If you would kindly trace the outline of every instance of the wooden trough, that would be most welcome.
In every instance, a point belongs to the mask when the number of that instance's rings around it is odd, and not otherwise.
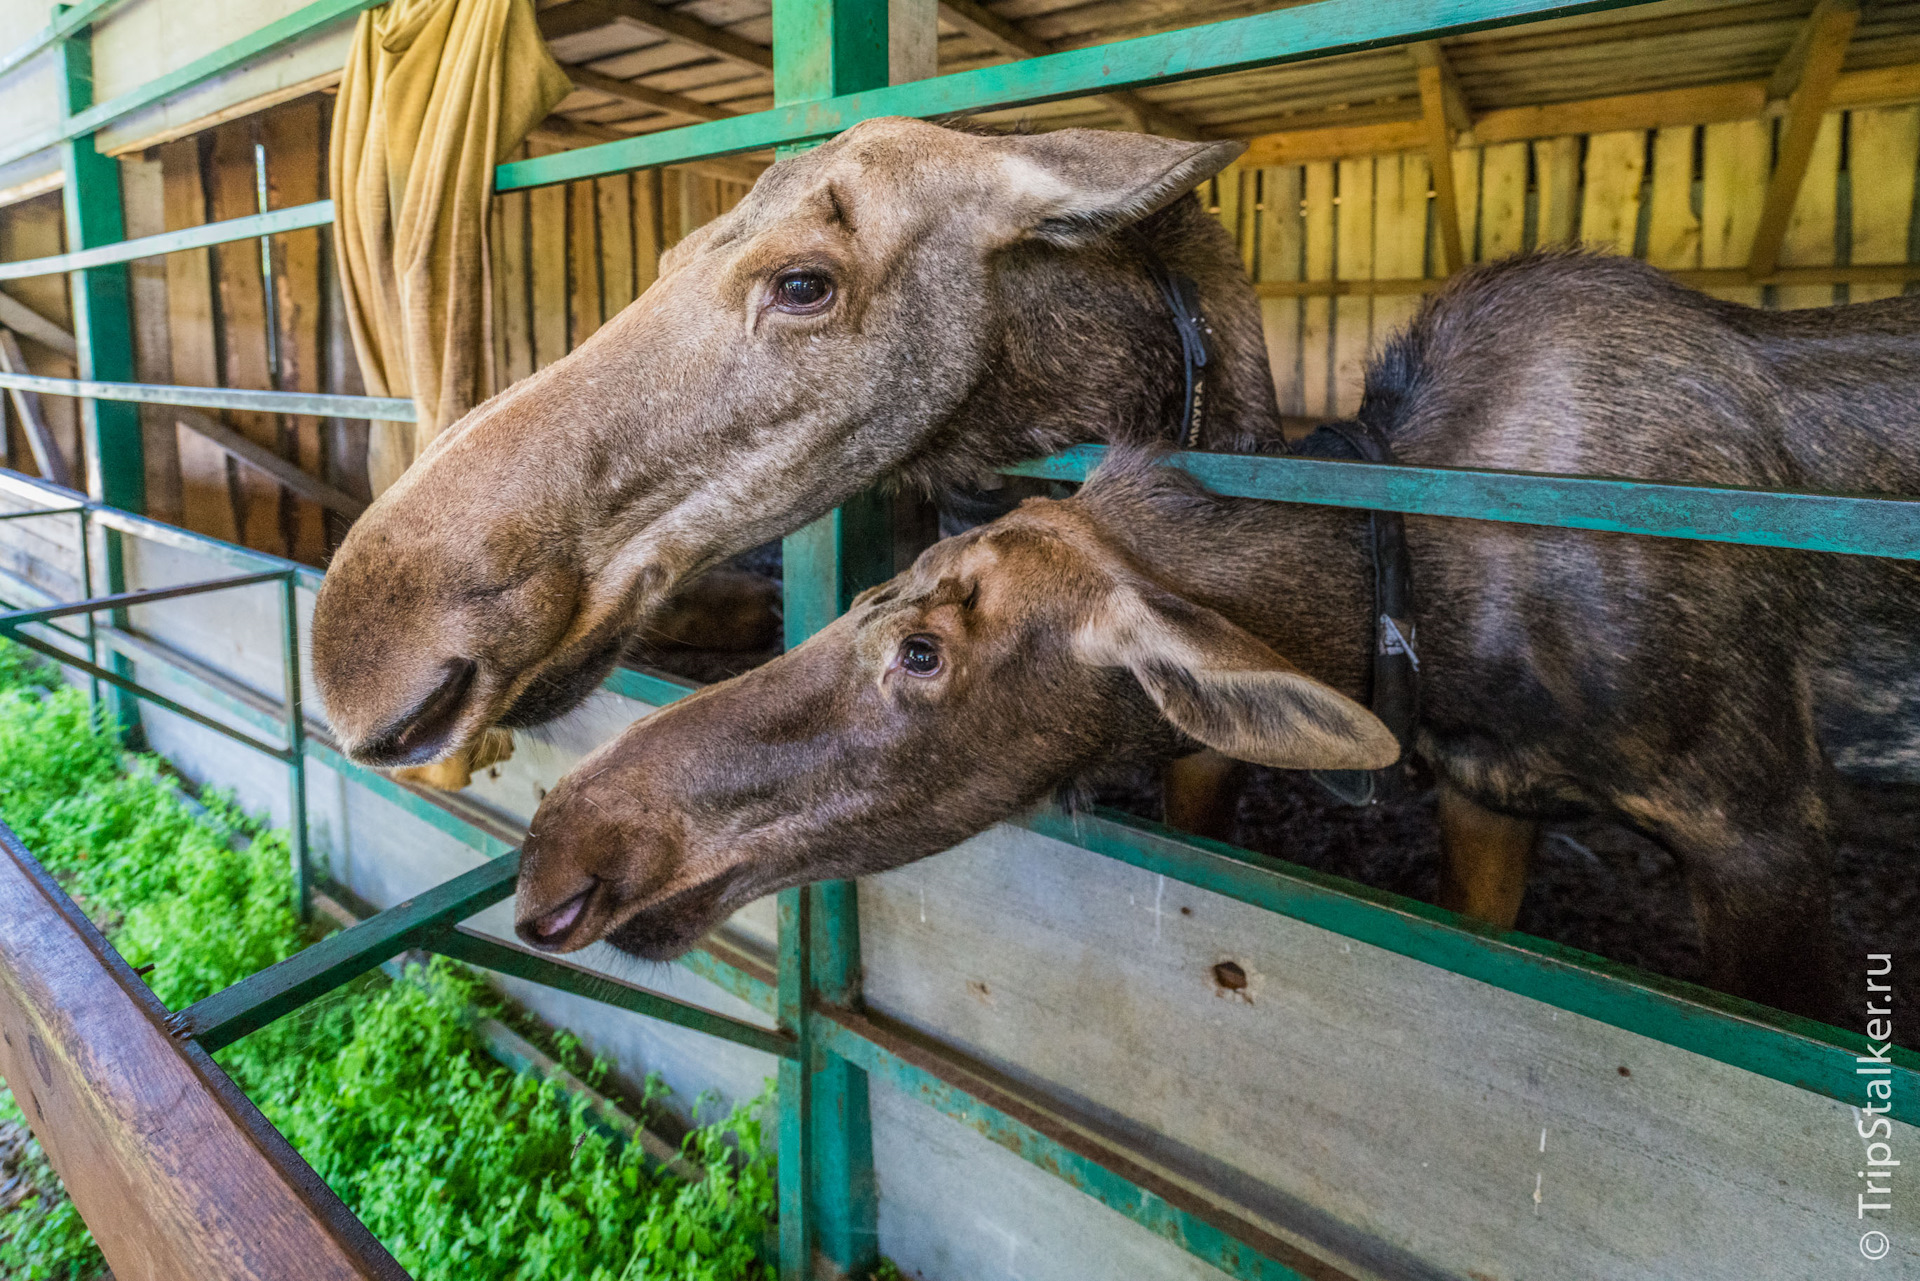
[[[4,824],[0,824],[0,1070],[118,1281],[275,1281],[295,1275],[315,1281],[399,1281],[408,1275],[199,1045],[167,1031],[169,1012]]]

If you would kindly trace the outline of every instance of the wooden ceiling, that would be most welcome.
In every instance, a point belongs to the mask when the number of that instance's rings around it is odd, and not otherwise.
[[[1442,42],[1437,51],[1461,130],[1485,118],[1510,135],[1525,116],[1514,109],[1689,90],[1742,87],[1738,102],[1781,103],[1795,88],[1814,23],[1838,7],[1833,0],[1663,0],[1630,9],[1519,26]],[[660,6],[645,0],[564,0],[543,6],[539,18],[557,57],[576,71],[577,90],[560,108],[586,139],[652,131],[772,106],[769,0],[697,0]],[[1131,92],[1046,104],[985,117],[1051,128],[1070,125],[1141,128],[1177,136],[1251,138],[1319,131],[1333,148],[1384,149],[1399,136],[1381,128],[1338,139],[1326,131],[1371,126],[1414,127],[1423,117],[1418,64],[1408,48],[1389,48]],[[938,54],[941,73],[1209,22],[1283,6],[1242,0],[941,0]],[[1832,103],[1920,99],[1920,0],[1867,2],[1845,39],[1841,85]],[[1724,118],[1735,100],[1725,94],[1679,94],[1664,108],[1666,116],[1718,101],[1701,119]],[[1653,123],[1673,123],[1655,108],[1667,99],[1636,98]],[[1545,117],[1558,127],[1578,117],[1570,110]],[[1275,155],[1294,156],[1277,139]]]

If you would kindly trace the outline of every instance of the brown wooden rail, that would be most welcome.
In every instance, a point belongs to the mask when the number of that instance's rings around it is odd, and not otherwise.
[[[4,825],[0,823],[0,1070],[119,1281],[194,1281],[379,1279],[405,1281],[404,1271],[199,1046],[170,1037],[164,1026],[167,1010]]]

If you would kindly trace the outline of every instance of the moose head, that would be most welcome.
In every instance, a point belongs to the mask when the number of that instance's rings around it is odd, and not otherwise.
[[[384,767],[441,760],[489,727],[539,724],[573,707],[605,676],[631,633],[688,577],[739,551],[791,531],[882,478],[931,484],[1161,419],[1178,385],[1178,341],[1137,255],[1110,233],[1161,211],[1236,156],[1242,146],[1083,130],[1022,137],[972,134],[908,119],[876,119],[771,168],[738,207],[687,237],[663,258],[659,281],[573,353],[485,403],[444,433],[354,527],[332,563],[314,613],[314,666],[332,726],[350,757]],[[1209,316],[1233,343],[1259,353],[1258,313],[1223,231],[1194,207],[1159,250],[1214,292],[1239,291]],[[1271,419],[1273,401],[1262,359],[1245,395]]]
[[[1031,500],[1006,518],[929,548],[909,571],[857,598],[849,612],[790,653],[645,717],[584,761],[543,800],[524,848],[516,920],[522,939],[548,950],[573,950],[603,937],[644,958],[674,957],[744,902],[802,882],[875,873],[940,851],[1041,800],[1086,771],[1116,759],[1169,758],[1202,744],[1237,758],[1286,769],[1367,769],[1388,766],[1401,754],[1393,733],[1357,701],[1301,671],[1246,629],[1186,595],[1131,555],[1122,528],[1141,519],[1126,483],[1101,485],[1103,472],[1073,500]]]

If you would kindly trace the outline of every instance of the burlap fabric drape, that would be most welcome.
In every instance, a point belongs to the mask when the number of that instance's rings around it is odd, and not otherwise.
[[[413,398],[417,423],[374,423],[368,471],[376,495],[391,485],[432,438],[492,391],[491,286],[487,247],[493,169],[570,90],[568,77],[545,49],[530,0],[395,0],[361,15],[342,80],[332,128],[330,167],[335,202],[334,237],[351,333],[369,395]]]

